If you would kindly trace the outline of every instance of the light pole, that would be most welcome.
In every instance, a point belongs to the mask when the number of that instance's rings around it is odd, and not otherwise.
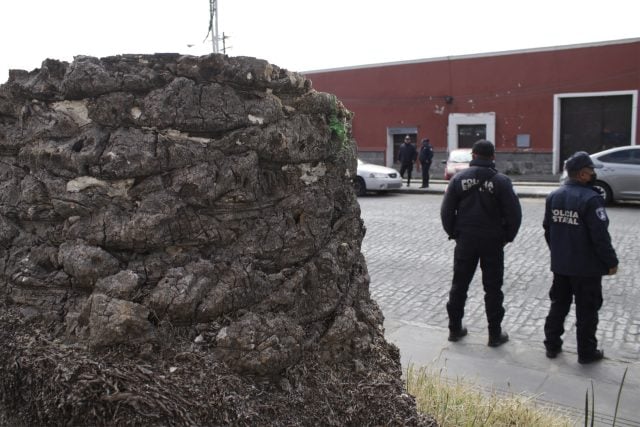
[[[217,0],[210,0],[210,19],[209,32],[211,33],[212,37],[213,53],[219,53],[219,48],[218,43],[219,39],[218,32],[218,15]]]

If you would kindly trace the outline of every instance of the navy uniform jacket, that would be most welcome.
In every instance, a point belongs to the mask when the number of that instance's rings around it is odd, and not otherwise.
[[[506,243],[514,240],[520,227],[522,218],[521,206],[510,179],[506,176],[496,172],[493,161],[479,159],[475,159],[470,162],[470,167],[459,172],[452,178],[445,193],[441,208],[441,219],[443,227],[449,238],[468,237],[491,238]]]
[[[591,187],[574,180],[569,180],[547,197],[543,225],[545,232],[545,237],[551,253],[551,269],[554,273],[570,276],[599,276],[608,274],[609,269],[618,265],[618,261],[608,230],[609,221],[604,205],[604,199],[595,191]]]
[[[422,146],[419,155],[419,159],[422,164],[429,163],[431,163],[433,156],[433,150],[432,145],[428,144]]]

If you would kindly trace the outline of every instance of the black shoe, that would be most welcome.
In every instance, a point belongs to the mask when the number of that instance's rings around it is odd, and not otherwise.
[[[546,357],[552,359],[556,358],[558,354],[562,352],[562,348],[557,348],[559,349],[547,349],[546,352]]]
[[[497,347],[509,341],[509,337],[507,333],[503,332],[499,335],[493,336],[489,336],[488,345],[488,346],[493,347]]]
[[[425,186],[423,185],[418,188],[428,188],[428,186]]]
[[[578,359],[578,363],[583,364],[587,364],[598,361],[602,360],[604,358],[604,354],[603,350],[595,350],[594,352],[590,354],[585,356],[581,356],[579,355]]]
[[[462,338],[467,335],[468,332],[466,327],[462,327],[460,330],[456,330],[456,331],[451,330],[449,334],[448,341],[452,342],[456,342],[460,340]]]

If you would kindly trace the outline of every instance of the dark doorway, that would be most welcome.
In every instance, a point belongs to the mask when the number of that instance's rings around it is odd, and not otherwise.
[[[617,95],[613,96],[581,97],[561,98],[560,143],[559,169],[562,170],[564,162],[570,155],[577,151],[585,151],[591,154],[610,148],[626,145],[630,145],[632,109],[632,95]]]
[[[458,125],[458,148],[472,148],[473,144],[477,141],[481,139],[486,139],[486,125]]]

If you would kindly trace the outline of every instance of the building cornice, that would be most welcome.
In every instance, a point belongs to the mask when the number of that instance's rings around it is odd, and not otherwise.
[[[625,39],[613,40],[606,41],[577,44],[513,50],[490,52],[462,55],[427,58],[411,60],[368,64],[334,68],[303,71],[299,74],[312,74],[375,68],[389,67],[403,65],[419,64],[433,62],[449,61],[480,58],[511,55],[535,53],[577,49],[598,47],[623,44],[640,43],[640,38],[629,38]]]

